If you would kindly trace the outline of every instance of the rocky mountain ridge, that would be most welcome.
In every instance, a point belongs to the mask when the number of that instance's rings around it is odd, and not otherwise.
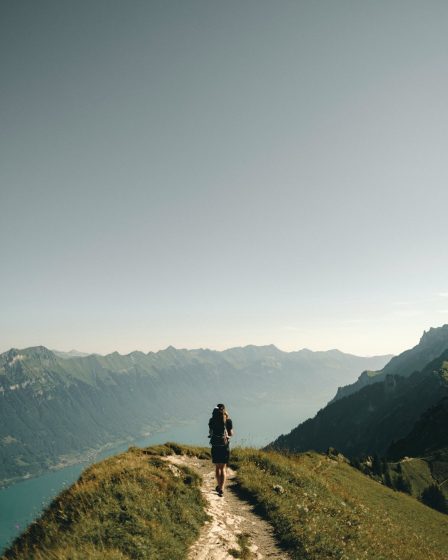
[[[448,324],[424,331],[417,345],[392,358],[381,370],[367,370],[362,373],[356,382],[339,388],[334,400],[340,399],[356,392],[368,385],[384,381],[387,375],[398,375],[406,377],[417,371],[421,370],[431,361],[437,358],[444,350],[448,348]]]

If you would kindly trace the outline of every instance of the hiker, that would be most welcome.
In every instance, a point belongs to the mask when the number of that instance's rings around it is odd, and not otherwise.
[[[209,438],[210,438],[212,461],[215,466],[215,471],[217,483],[216,491],[221,498],[223,495],[224,487],[226,479],[226,469],[229,461],[230,451],[229,442],[230,444],[230,438],[233,434],[233,424],[225,408],[224,404],[220,403],[212,410],[212,416],[209,421]]]

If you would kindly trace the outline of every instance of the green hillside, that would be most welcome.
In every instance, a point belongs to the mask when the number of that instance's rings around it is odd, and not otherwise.
[[[448,499],[448,488],[446,483],[448,479],[448,448],[439,450],[434,454],[423,457],[407,457],[395,463],[391,462],[388,463],[393,484],[397,485],[397,480],[401,477],[407,484],[409,493],[420,500],[425,490],[434,485],[439,488],[447,501]]]
[[[235,449],[232,455],[232,466],[236,469],[239,491],[256,505],[259,512],[271,522],[281,543],[295,560],[357,560],[362,557],[371,560],[448,560],[448,517],[429,508],[403,493],[394,491],[365,476],[349,465],[342,456],[328,456],[312,452],[294,456],[248,449]],[[199,454],[205,457],[209,450],[167,444],[147,449],[131,448],[128,452],[108,459],[86,470],[76,484],[59,495],[39,519],[14,544],[4,555],[2,559],[31,560],[76,560],[87,559],[138,560],[157,558],[174,560],[185,558],[187,549],[205,520],[197,475],[183,468],[180,476],[164,464],[160,456],[173,453]]]
[[[444,448],[422,457],[411,457],[407,456],[395,461],[377,457],[378,455],[352,459],[351,464],[373,479],[391,488],[407,493],[440,511],[448,514],[448,448]],[[428,499],[428,492],[432,495],[433,499]]]
[[[76,483],[56,497],[40,518],[6,551],[2,559],[43,560],[55,559],[62,560],[174,560],[185,558],[187,548],[196,539],[200,527],[206,518],[203,508],[204,504],[198,485],[199,479],[192,471],[180,468],[174,472],[156,455],[141,449],[132,448],[127,452],[107,459],[86,469]]]
[[[288,434],[281,436],[268,447],[285,451],[302,452],[312,448],[322,452],[332,446],[351,458],[354,465],[376,480],[392,488],[403,491],[443,512],[448,510],[448,350],[444,350],[437,358],[433,360],[434,353],[445,345],[445,337],[448,331],[446,326],[439,329],[432,329],[424,335],[418,346],[392,359],[382,372],[395,371],[396,375],[387,373],[380,381],[366,385],[355,392],[333,400],[313,418],[302,423]],[[411,365],[415,357],[415,368]]]
[[[437,489],[439,494],[443,495],[445,499],[445,505],[441,501],[441,495],[438,500],[439,508],[448,513],[448,397],[444,397],[435,405],[427,410],[416,423],[410,433],[404,438],[393,443],[387,452],[393,482],[397,480],[393,473],[398,471],[398,477],[402,477],[408,485],[410,493],[419,498],[432,487]],[[445,364],[445,379],[448,375],[448,364]]]

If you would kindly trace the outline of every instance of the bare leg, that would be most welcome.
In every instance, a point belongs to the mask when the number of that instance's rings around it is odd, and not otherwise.
[[[221,474],[221,489],[223,490],[225,485],[226,479],[226,477],[227,465],[225,464],[222,465]]]
[[[220,478],[220,469],[221,465],[219,464],[215,464],[215,474],[218,488],[219,487],[221,487]]]
[[[216,474],[217,472],[217,477],[218,485],[221,490],[223,490],[225,482],[226,476],[226,470],[225,472],[226,465],[224,464],[218,464],[217,467]]]

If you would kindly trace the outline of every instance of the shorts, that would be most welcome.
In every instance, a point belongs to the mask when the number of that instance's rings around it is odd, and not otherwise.
[[[212,446],[211,450],[212,460],[213,464],[228,464],[230,455],[230,449],[228,445],[224,446]]]

